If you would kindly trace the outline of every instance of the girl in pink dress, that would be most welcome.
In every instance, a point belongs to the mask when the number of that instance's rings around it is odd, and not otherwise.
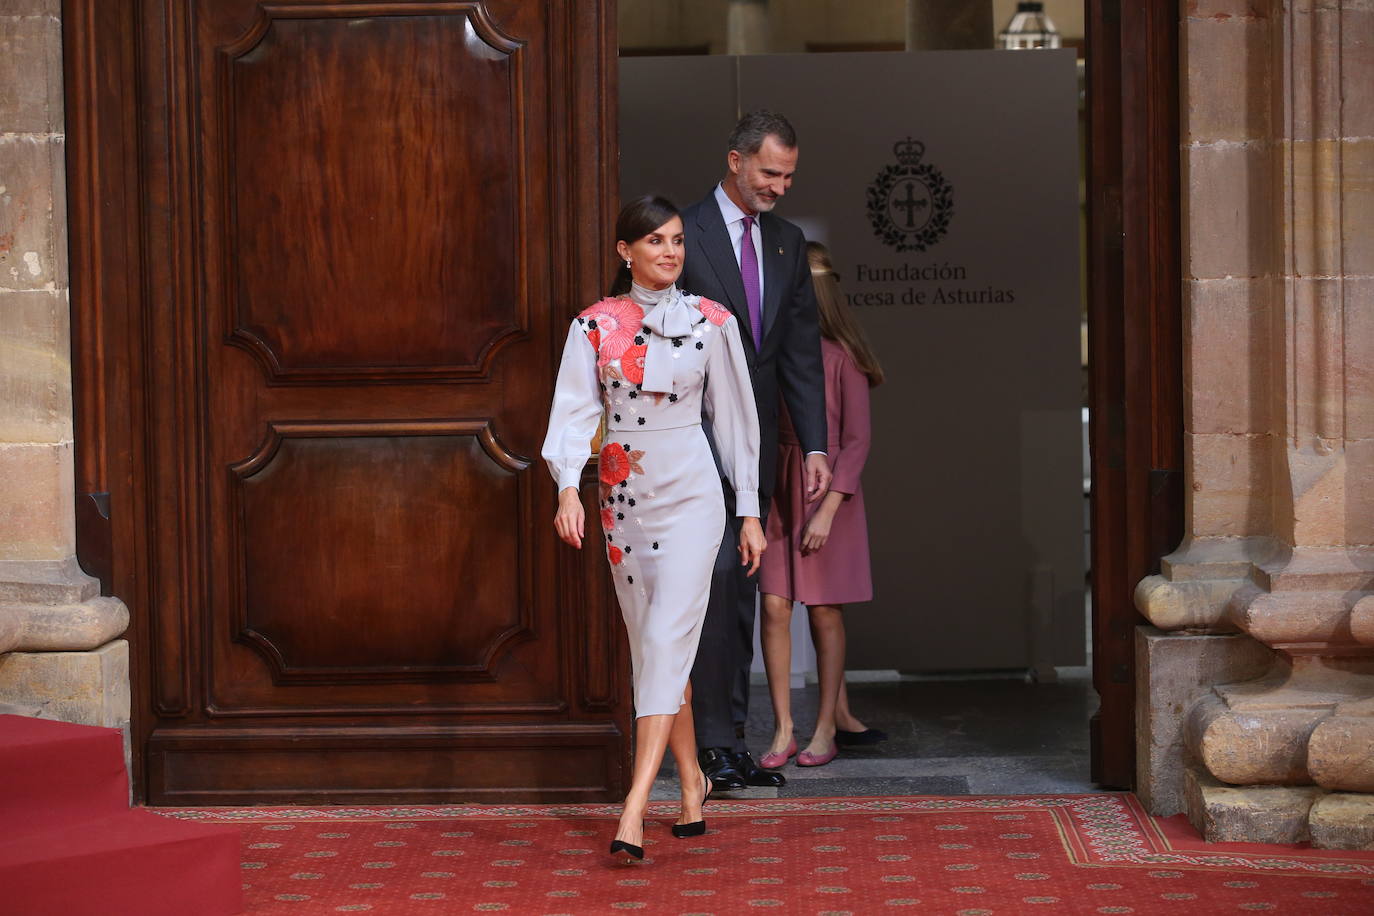
[[[780,414],[778,481],[767,523],[766,538],[769,547],[759,571],[763,606],[761,639],[775,720],[775,734],[769,751],[759,763],[768,769],[784,765],[797,751],[790,708],[791,617],[794,600],[806,603],[817,656],[820,702],[816,727],[809,746],[797,756],[799,766],[818,766],[835,759],[839,743],[871,744],[887,736],[866,727],[850,713],[844,681],[845,636],[842,613],[844,604],[872,600],[872,589],[866,520],[860,477],[870,445],[869,388],[882,382],[883,372],[846,303],[825,246],[810,241],[807,252],[819,308],[827,402],[828,452],[834,473],[830,489],[820,502],[806,502],[803,457],[784,407]]]

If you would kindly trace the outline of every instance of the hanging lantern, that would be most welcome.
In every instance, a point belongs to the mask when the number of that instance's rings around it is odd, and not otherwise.
[[[1061,39],[1060,34],[1044,11],[1044,2],[1018,2],[1017,10],[1005,29],[999,33],[999,46],[1003,49],[1014,50],[1048,48],[1061,48]]]

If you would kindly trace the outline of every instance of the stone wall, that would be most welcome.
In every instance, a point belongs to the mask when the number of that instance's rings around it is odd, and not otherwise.
[[[0,478],[8,492],[31,498],[0,501],[0,560],[58,560],[73,553],[74,533],[68,495],[72,489],[72,435],[64,220],[53,218],[65,208],[62,179],[63,141],[60,24],[43,10],[57,3],[19,3],[25,13],[0,17]]]
[[[1138,642],[1138,690],[1149,697],[1150,715],[1138,722],[1141,794],[1158,814],[1184,809],[1209,839],[1374,846],[1374,588],[1374,100],[1374,6],[1365,0],[1196,0],[1187,4],[1183,28],[1183,107],[1185,372],[1188,497],[1185,541],[1137,591],[1137,605],[1156,627]],[[1159,676],[1179,660],[1189,660],[1192,686],[1167,705],[1158,702]]]
[[[0,710],[127,729],[129,718],[128,646],[120,637],[128,625],[128,611],[119,600],[99,596],[99,584],[79,570],[75,557],[71,373],[69,331],[60,0],[11,0],[0,12]]]

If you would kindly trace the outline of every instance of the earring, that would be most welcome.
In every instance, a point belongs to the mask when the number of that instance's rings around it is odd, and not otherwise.
[[[632,263],[631,259],[627,258],[625,262],[625,265],[627,269],[631,268],[632,264]]]

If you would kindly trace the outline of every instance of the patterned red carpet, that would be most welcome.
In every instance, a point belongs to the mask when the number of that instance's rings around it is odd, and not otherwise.
[[[1374,853],[1341,853],[1261,845],[1207,846],[1177,819],[1156,822],[1128,794],[1068,796],[872,798],[720,801],[709,804],[707,836],[677,841],[668,832],[676,806],[652,804],[644,863],[620,864],[606,855],[617,809],[612,806],[465,806],[410,808],[299,808],[163,809],[159,813],[183,819],[239,824],[243,832],[244,899],[249,913],[462,913],[575,914],[625,911],[732,914],[767,910],[811,914],[864,914],[899,910],[979,916],[1022,913],[1146,914],[1211,913],[1374,914]]]

